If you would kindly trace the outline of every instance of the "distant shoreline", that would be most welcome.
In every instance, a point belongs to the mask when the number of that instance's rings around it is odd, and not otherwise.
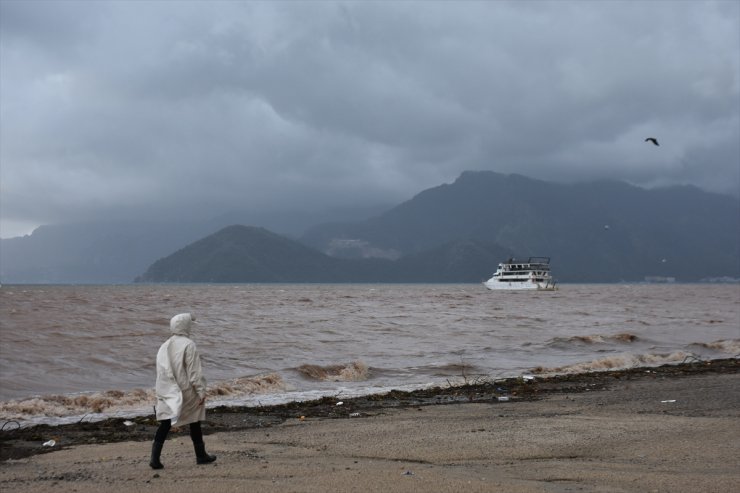
[[[294,285],[426,285],[452,286],[457,285],[473,286],[482,285],[483,279],[479,282],[426,282],[404,281],[378,281],[315,282],[307,281],[283,282],[156,282],[107,282],[103,283],[87,282],[74,283],[66,282],[55,283],[51,282],[43,283],[0,283],[0,289],[14,287],[72,286],[76,287],[95,286],[216,286],[236,286],[240,285],[269,286],[281,285],[285,286]],[[677,280],[669,282],[661,281],[595,281],[591,282],[567,281],[557,281],[557,286],[598,285],[701,285],[733,285],[740,284],[740,278],[729,278],[725,280],[709,280],[687,281]],[[513,292],[503,290],[498,292]]]

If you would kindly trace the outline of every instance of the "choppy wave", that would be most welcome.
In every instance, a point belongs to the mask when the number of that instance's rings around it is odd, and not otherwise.
[[[135,389],[128,391],[111,390],[111,391],[72,395],[50,395],[0,402],[0,421],[24,421],[30,417],[39,418],[83,417],[90,415],[132,413],[153,409],[156,399],[154,389]],[[285,384],[279,375],[273,373],[252,377],[244,377],[216,383],[207,387],[207,397],[237,397],[256,394],[266,394],[285,390]]]
[[[727,340],[721,340],[708,343],[695,343],[692,345],[707,349],[737,356],[740,356],[740,339],[731,339]]]
[[[255,377],[243,377],[227,381],[218,382],[208,387],[207,392],[208,397],[223,396],[237,397],[246,395],[257,394],[263,394],[284,391],[287,387],[281,376],[275,373]]]
[[[551,340],[548,345],[555,346],[562,346],[572,344],[584,345],[613,343],[620,344],[628,344],[633,343],[639,340],[638,336],[631,333],[626,332],[609,335],[596,334],[592,335],[580,335],[568,337],[558,337]]]
[[[362,381],[367,380],[369,375],[369,369],[367,365],[361,361],[355,361],[350,363],[324,366],[305,364],[298,367],[297,371],[307,378],[320,381],[334,381],[339,382]]]
[[[149,390],[139,389],[125,392],[113,390],[111,391],[77,395],[48,395],[16,400],[0,403],[0,420],[22,420],[30,416],[59,417],[102,413],[111,409],[122,410],[138,409],[155,400],[153,388]]]
[[[537,367],[532,370],[533,373],[544,374],[571,374],[622,369],[646,366],[657,366],[665,364],[674,364],[683,362],[692,359],[697,359],[694,354],[681,351],[677,351],[667,354],[623,354],[611,356],[565,366],[550,368]]]

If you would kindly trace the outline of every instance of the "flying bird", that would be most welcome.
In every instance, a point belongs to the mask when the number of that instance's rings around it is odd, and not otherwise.
[[[659,144],[656,138],[650,137],[649,137],[645,139],[645,142],[650,142],[654,144],[655,146],[659,146]]]

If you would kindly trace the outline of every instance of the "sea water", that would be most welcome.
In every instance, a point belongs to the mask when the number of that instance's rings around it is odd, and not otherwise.
[[[332,395],[342,397],[519,376],[602,370],[740,356],[740,284],[564,284],[555,292],[493,292],[478,284],[193,284],[189,285],[40,286],[1,286],[0,297],[0,424],[15,420],[18,424],[55,423],[152,413],[154,403],[155,357],[160,344],[169,337],[169,318],[180,312],[194,312],[198,321],[192,336],[200,351],[209,390],[208,405],[263,405]]]

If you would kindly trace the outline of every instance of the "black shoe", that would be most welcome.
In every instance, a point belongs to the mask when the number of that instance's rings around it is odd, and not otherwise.
[[[160,461],[160,457],[161,453],[164,443],[155,441],[152,445],[151,459],[149,464],[152,469],[163,469],[164,465]]]
[[[196,460],[197,464],[207,464],[211,463],[215,461],[217,457],[215,455],[211,455],[206,453],[204,443],[194,443],[194,447],[196,455]]]

